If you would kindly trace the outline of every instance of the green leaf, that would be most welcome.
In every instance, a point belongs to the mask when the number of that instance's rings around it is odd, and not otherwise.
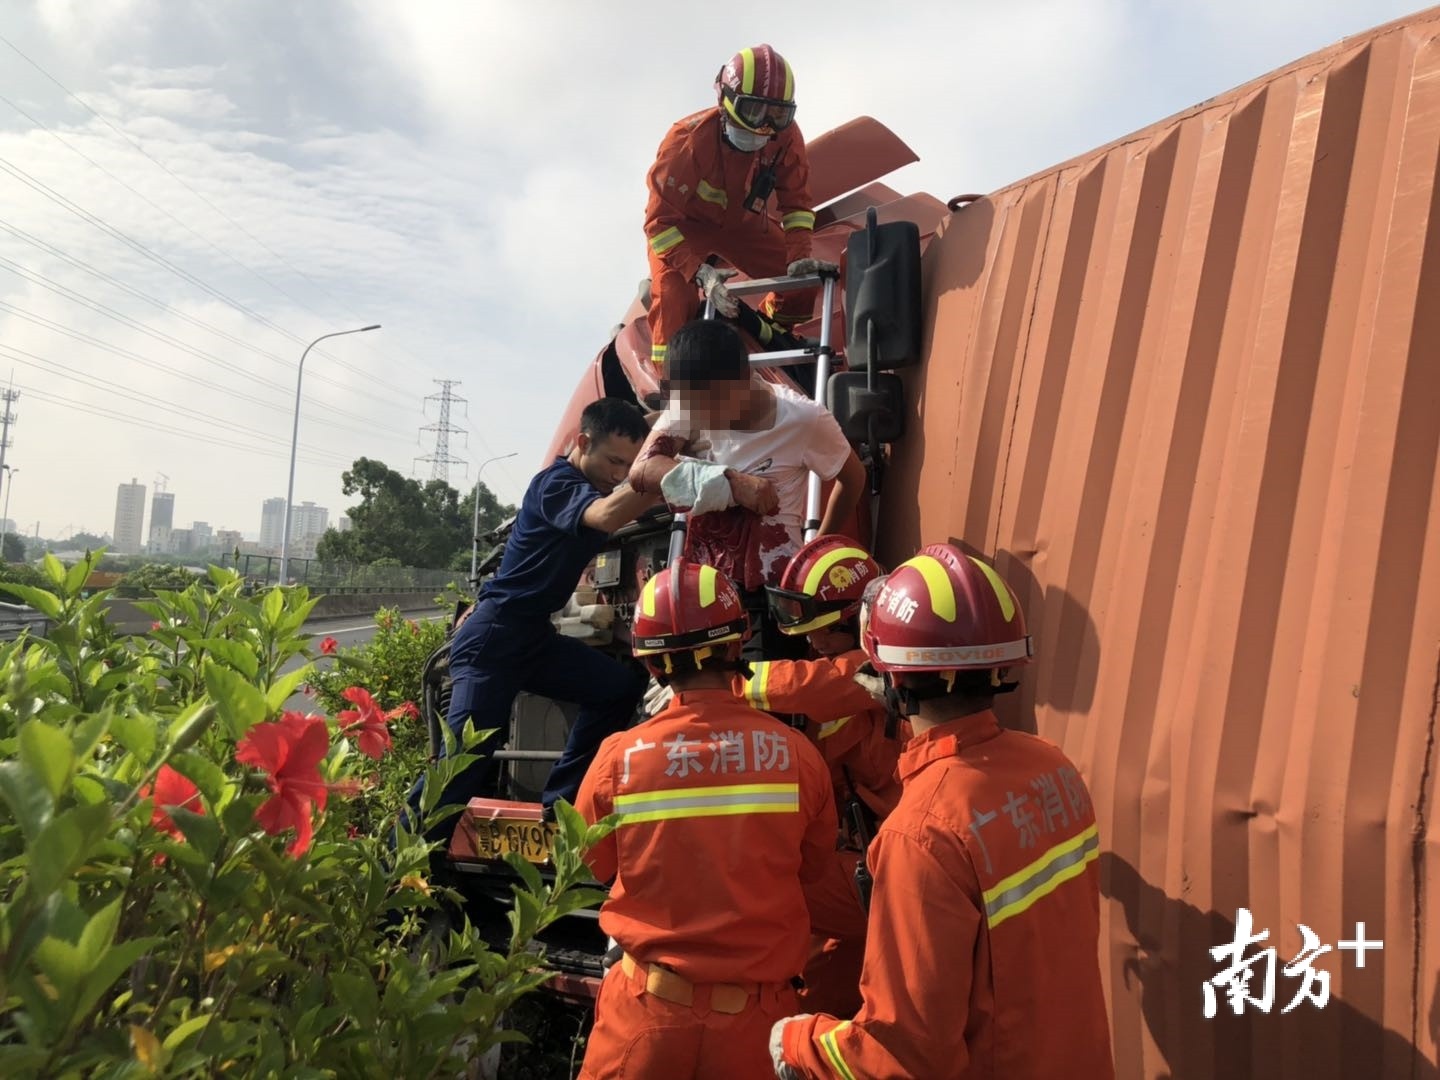
[[[267,626],[273,628],[277,626],[282,616],[284,607],[284,595],[282,589],[277,587],[269,590],[265,595],[261,604],[261,611],[264,622]]]
[[[63,996],[67,996],[76,988],[91,969],[91,965],[83,954],[78,945],[65,941],[53,935],[47,935],[35,949],[32,955],[36,966]]]
[[[132,754],[144,766],[148,766],[153,756],[156,745],[156,732],[155,723],[152,718],[131,714],[121,714],[114,717],[111,722],[110,731],[116,742]]]
[[[47,551],[42,564],[46,575],[57,588],[63,588],[67,577],[67,571],[63,564],[51,553]],[[82,564],[89,560],[81,560]]]
[[[88,969],[97,965],[112,944],[119,920],[121,909],[122,897],[117,896],[114,901],[98,910],[89,920],[77,943],[82,959]]]
[[[63,580],[63,592],[69,596],[74,596],[79,594],[89,576],[91,569],[89,561],[82,559],[75,562],[67,571]]]
[[[92,849],[106,833],[110,820],[110,809],[107,805],[74,807],[54,817],[40,832],[34,844],[36,850],[45,852],[45,858],[32,861],[30,865],[32,885],[42,896],[52,891],[86,861]]]
[[[266,702],[260,690],[237,673],[218,664],[207,662],[204,666],[204,677],[207,689],[218,708],[221,716],[234,738],[239,739],[255,724],[261,722],[266,717]]]
[[[203,1029],[210,1021],[212,1013],[204,1013],[191,1018],[180,1024],[166,1036],[162,1044],[165,1050],[172,1051],[184,1043],[186,1039]]]
[[[19,734],[19,748],[22,762],[37,774],[53,798],[57,798],[64,789],[74,765],[74,754],[70,739],[62,732],[39,720],[32,720],[22,727]]]
[[[185,836],[187,841],[204,855],[209,860],[213,861],[222,839],[220,825],[213,817],[182,808],[175,808],[169,811],[171,818]]]
[[[23,603],[35,609],[54,621],[60,621],[63,615],[63,605],[59,597],[49,591],[32,586],[27,586],[9,582],[0,582],[0,589],[13,595]]]
[[[0,796],[6,801],[20,826],[28,843],[34,846],[45,827],[49,824],[53,810],[53,799],[40,778],[16,760],[0,764]]]
[[[259,669],[259,661],[254,652],[241,643],[229,639],[208,637],[200,640],[194,644],[205,649],[215,658],[244,675],[248,679],[255,679]]]
[[[172,755],[169,759],[170,766],[194,783],[213,808],[223,806],[227,793],[229,780],[223,770],[207,758],[189,751]]]
[[[518,873],[531,893],[537,896],[543,896],[546,890],[543,880],[536,866],[521,856],[513,852],[507,852],[504,857],[508,865]]]
[[[89,1010],[137,960],[151,950],[164,939],[154,936],[129,940],[113,946],[90,972],[84,983],[84,988],[76,1004],[76,1015],[84,1016]]]
[[[285,702],[307,678],[314,673],[314,664],[306,664],[300,668],[282,675],[274,682],[266,693],[266,704],[271,713],[281,710]]]
[[[203,702],[194,702],[173,724],[170,733],[172,754],[185,751],[195,744],[213,723],[218,711],[216,704]]]
[[[77,760],[85,761],[108,731],[112,718],[108,711],[89,716],[72,729],[71,740]]]

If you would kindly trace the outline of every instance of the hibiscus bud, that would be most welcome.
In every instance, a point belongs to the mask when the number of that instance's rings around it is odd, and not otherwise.
[[[214,721],[217,715],[217,706],[212,702],[207,704],[176,733],[172,741],[171,752],[176,753],[186,750],[193,746]]]

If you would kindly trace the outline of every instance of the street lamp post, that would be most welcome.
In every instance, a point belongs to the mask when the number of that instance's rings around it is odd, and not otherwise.
[[[513,452],[508,454],[496,456],[486,460],[479,466],[474,493],[474,517],[472,529],[472,558],[470,578],[473,585],[477,576],[478,548],[479,499],[481,482],[481,476],[485,467],[493,461],[508,459],[517,456],[519,452]]]
[[[0,466],[7,475],[5,483],[4,508],[0,515],[0,536],[0,562],[3,562],[3,543],[8,531],[8,507],[11,489],[13,485],[13,477],[19,470],[8,465]]]
[[[310,349],[321,341],[334,337],[380,329],[379,323],[368,326],[321,335],[309,344],[302,353],[297,374],[297,386],[289,464],[289,474],[283,526],[279,573],[279,584],[283,586],[287,582],[288,552],[292,519],[292,504],[298,442],[298,428],[304,363]]]

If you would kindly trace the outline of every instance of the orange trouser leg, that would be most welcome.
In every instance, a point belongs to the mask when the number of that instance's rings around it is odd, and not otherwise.
[[[739,1014],[723,1014],[664,1001],[644,992],[643,984],[626,978],[617,966],[605,977],[596,1006],[596,1020],[587,1046],[580,1080],[769,1080],[774,1076],[768,1049],[769,1030],[775,1021],[794,1014],[798,1008],[794,993],[787,987],[764,987]]]
[[[854,882],[854,872],[860,856],[856,852],[839,850],[824,877],[807,885],[805,893],[815,939],[804,974],[806,988],[802,995],[803,1011],[846,1017],[853,1016],[861,1004],[858,987],[863,958],[867,918]]]

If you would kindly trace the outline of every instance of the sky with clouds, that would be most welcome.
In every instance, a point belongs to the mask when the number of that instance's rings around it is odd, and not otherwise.
[[[46,537],[111,530],[118,482],[167,475],[177,521],[258,533],[262,500],[285,493],[296,364],[305,343],[319,334],[380,322],[383,330],[326,341],[307,360],[295,496],[343,513],[340,472],[360,455],[427,478],[438,382],[458,379],[452,447],[451,483],[464,488],[486,457],[517,452],[484,472],[499,497],[517,502],[582,371],[602,346],[646,271],[641,230],[645,173],[668,123],[713,101],[713,73],[738,47],[769,40],[796,69],[800,124],[811,136],[863,113],[889,124],[921,157],[886,181],[903,191],[991,191],[1204,100],[1339,39],[1415,10],[1393,0],[1010,0],[1006,3],[699,3],[436,0],[0,0],[0,374],[20,391],[6,462],[17,470],[8,516]]]

